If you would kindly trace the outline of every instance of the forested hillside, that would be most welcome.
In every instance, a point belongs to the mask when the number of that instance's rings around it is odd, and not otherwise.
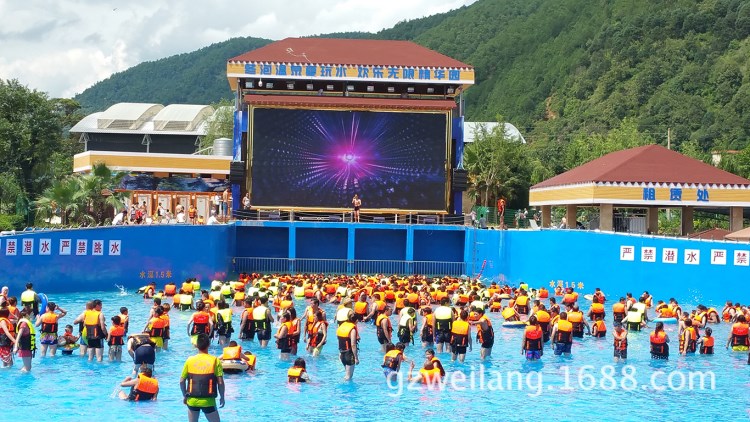
[[[519,126],[527,139],[566,142],[579,135],[606,134],[630,117],[639,131],[664,144],[670,128],[674,145],[695,139],[702,150],[742,148],[748,143],[750,116],[750,2],[738,0],[480,0],[470,6],[439,15],[404,22],[374,34],[360,32],[325,35],[337,37],[396,39],[409,39],[476,66],[477,85],[467,91],[468,120],[495,120],[499,116]],[[190,53],[138,65],[98,83],[75,98],[88,110],[101,110],[115,102],[130,101],[207,103],[231,96],[224,76],[226,59],[271,41],[252,38],[237,38]]]
[[[101,111],[118,102],[150,102],[164,104],[182,103],[199,104],[212,104],[224,98],[232,98],[232,93],[226,80],[226,63],[227,59],[267,44],[272,40],[247,37],[231,39],[188,53],[173,56],[155,61],[142,63],[99,82],[75,97],[81,104],[84,110],[89,112]]]

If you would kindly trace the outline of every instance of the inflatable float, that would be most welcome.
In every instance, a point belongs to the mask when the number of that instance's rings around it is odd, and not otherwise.
[[[509,328],[523,328],[527,326],[527,322],[525,321],[506,321],[502,323],[502,327]]]
[[[245,360],[239,359],[235,359],[229,360],[221,359],[222,366],[225,373],[235,374],[245,372],[248,368],[248,364]],[[243,353],[247,356],[253,356],[248,352]]]
[[[678,322],[677,318],[673,317],[659,317],[654,319],[653,318],[653,322],[661,322],[665,324],[675,324]]]
[[[593,295],[591,294],[587,294],[583,296],[585,300],[592,301],[593,299]]]
[[[40,301],[39,314],[43,314],[47,312],[48,297],[43,293],[39,293],[38,295],[40,299]]]

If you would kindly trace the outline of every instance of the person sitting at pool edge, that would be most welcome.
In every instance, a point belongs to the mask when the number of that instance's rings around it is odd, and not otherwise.
[[[304,358],[298,358],[294,361],[294,365],[289,369],[287,374],[289,383],[301,383],[308,382],[310,379],[308,374],[306,371],[306,363]]]
[[[124,391],[120,390],[119,393],[119,398],[123,400],[134,401],[147,401],[156,400],[159,389],[158,380],[152,377],[152,369],[144,364],[140,369],[140,373],[137,378],[126,377],[120,385],[122,387],[131,387],[130,393],[126,395]]]

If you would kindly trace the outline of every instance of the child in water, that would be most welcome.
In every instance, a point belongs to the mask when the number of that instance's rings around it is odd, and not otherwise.
[[[714,354],[714,339],[712,336],[712,328],[709,327],[705,329],[704,336],[698,340],[698,348],[700,354]]]
[[[308,382],[310,379],[308,374],[306,371],[306,363],[304,358],[297,358],[294,363],[293,367],[288,370],[288,383],[299,383]]]
[[[72,325],[66,325],[64,334],[58,337],[58,347],[60,347],[63,355],[72,355],[73,351],[81,346],[77,342],[79,338],[73,334],[73,329]]]

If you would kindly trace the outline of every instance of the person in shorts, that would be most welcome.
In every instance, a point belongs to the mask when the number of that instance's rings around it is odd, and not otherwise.
[[[209,422],[218,422],[220,419],[216,404],[216,396],[220,398],[218,407],[223,407],[225,403],[225,387],[223,379],[223,368],[220,359],[208,354],[210,343],[208,335],[202,333],[197,335],[196,346],[199,352],[187,359],[183,368],[180,380],[180,385],[183,396],[183,401],[188,409],[188,421],[197,422],[202,411]]]

